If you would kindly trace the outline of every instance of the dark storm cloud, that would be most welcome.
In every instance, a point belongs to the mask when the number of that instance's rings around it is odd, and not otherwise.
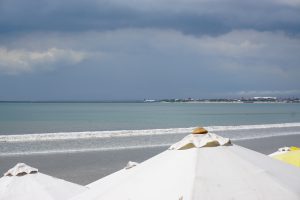
[[[238,0],[208,1],[204,0],[194,1],[169,1],[165,0],[141,1],[125,0],[121,1],[115,0],[107,1],[89,0],[85,1],[73,0],[55,0],[51,1],[47,0],[2,0],[0,3],[0,29],[1,33],[9,32],[32,31],[84,31],[95,30],[99,31],[108,30],[113,30],[123,28],[149,28],[172,29],[191,34],[212,34],[214,35],[230,31],[234,29],[256,29],[262,31],[280,30],[291,33],[299,33],[300,29],[300,5],[297,0],[283,1],[284,0],[272,1],[267,0],[257,1],[242,1]]]
[[[134,13],[127,9],[120,8],[105,1],[101,2],[86,0],[88,1],[73,1],[67,0],[63,1],[33,0],[24,1],[14,0],[5,0],[1,2],[0,12],[1,28],[2,32],[10,31],[14,32],[27,31],[76,31],[82,31],[94,29],[98,29],[100,30],[118,27],[122,27],[122,19],[129,21],[135,17]]]

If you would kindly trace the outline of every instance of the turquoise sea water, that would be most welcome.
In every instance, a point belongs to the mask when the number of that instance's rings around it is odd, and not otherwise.
[[[294,122],[300,122],[300,104],[271,103],[253,104],[215,103],[0,103],[0,135],[39,133],[71,132],[92,131],[117,130],[133,130],[146,129],[169,128],[182,128],[200,126],[225,125],[237,125],[268,124]]]
[[[171,145],[190,133],[195,126],[205,126],[209,131],[234,140],[240,140],[288,135],[300,135],[300,104],[244,104],[222,103],[0,103],[0,156],[5,156],[25,154],[41,154],[55,153],[116,150],[117,149],[154,147]]]

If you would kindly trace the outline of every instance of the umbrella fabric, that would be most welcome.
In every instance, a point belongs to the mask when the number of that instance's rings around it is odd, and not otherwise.
[[[241,199],[246,200],[271,199],[280,200],[300,200],[300,171],[298,168],[284,164],[264,155],[236,145],[231,145],[229,140],[210,133],[207,135],[188,136],[165,151],[150,159],[130,169],[123,169],[115,173],[97,181],[89,185],[90,189],[71,199],[74,200],[94,200],[98,199],[113,200],[151,200],[155,199],[160,200],[196,200],[200,199],[213,200]],[[204,139],[207,140],[207,145],[205,145]]]
[[[0,180],[0,199],[3,200],[59,200],[65,200],[88,189],[85,187],[46,175],[42,173],[38,172],[38,170],[22,163],[19,163],[13,168],[8,171]]]

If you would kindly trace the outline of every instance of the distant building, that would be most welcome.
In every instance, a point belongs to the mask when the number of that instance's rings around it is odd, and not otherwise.
[[[156,100],[153,100],[145,99],[144,102],[149,103],[156,102]]]
[[[254,100],[259,101],[276,101],[277,99],[277,97],[253,97]]]

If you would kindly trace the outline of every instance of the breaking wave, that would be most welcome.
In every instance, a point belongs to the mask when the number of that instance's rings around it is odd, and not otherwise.
[[[81,139],[104,138],[130,137],[139,136],[144,136],[176,134],[181,134],[190,133],[195,127],[191,127],[187,128],[178,128],[158,129],[136,130],[128,130],[106,131],[96,131],[74,132],[69,132],[47,133],[32,134],[16,135],[0,135],[0,142],[14,142],[39,141],[64,140]],[[211,132],[215,132],[242,131],[261,129],[262,130],[267,129],[290,128],[300,128],[300,123],[283,123],[281,124],[274,124],[252,125],[224,126],[213,126],[203,127]],[[287,132],[277,133],[268,132],[267,137],[272,136],[287,135],[296,134],[300,134],[297,130],[296,132]],[[266,135],[260,133],[255,135],[251,134],[247,134],[244,138],[249,139],[253,138],[266,137]],[[244,139],[239,133],[239,137],[237,139]],[[235,139],[235,137],[231,138]]]
[[[166,147],[178,141],[191,132],[196,127],[191,127],[187,128],[152,129],[144,130],[129,130],[109,131],[77,132],[48,133],[15,135],[0,135],[0,156],[28,155],[33,154],[46,154],[69,153],[118,150],[143,148]],[[204,127],[208,130],[224,137],[227,137],[234,141],[272,137],[277,136],[300,135],[300,123],[283,123],[281,124],[247,125],[229,126],[212,126]]]

